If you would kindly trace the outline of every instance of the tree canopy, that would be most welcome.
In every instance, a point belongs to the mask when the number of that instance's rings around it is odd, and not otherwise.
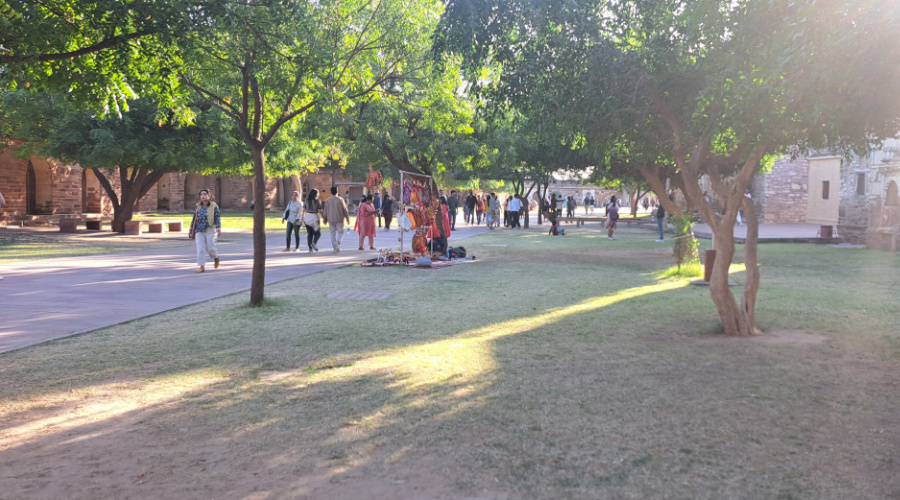
[[[198,115],[194,126],[179,125],[160,115],[158,103],[148,99],[135,100],[130,111],[122,116],[100,116],[89,110],[79,110],[57,95],[45,93],[37,96],[15,91],[5,95],[4,107],[13,123],[14,137],[27,141],[20,154],[35,153],[74,163],[93,170],[112,203],[114,211],[113,231],[124,232],[124,221],[130,220],[137,204],[165,173],[179,171],[215,171],[219,173],[237,170],[248,163],[250,157],[233,141],[228,125],[217,110],[209,110]],[[120,189],[116,189],[106,175],[107,170],[118,171]]]
[[[238,135],[249,151],[254,167],[254,198],[264,198],[266,166],[265,149],[284,128],[297,128],[312,109],[325,108],[346,112],[363,101],[380,97],[389,80],[404,77],[409,59],[427,48],[427,42],[440,13],[439,4],[430,0],[370,2],[366,0],[307,2],[299,0],[284,0],[264,3],[229,4],[224,12],[204,17],[210,29],[201,31],[179,42],[181,62],[178,68],[179,81],[194,92],[193,103],[217,108],[234,122]],[[264,293],[265,257],[264,204],[256,203],[254,215],[254,258],[250,304],[261,305]]]
[[[438,50],[460,54],[473,76],[486,66],[502,68],[497,84],[481,90],[496,105],[512,105],[525,112],[553,116],[593,151],[641,152],[638,158],[626,158],[662,196],[664,178],[671,178],[692,206],[696,206],[714,231],[718,254],[710,288],[726,333],[749,336],[757,331],[754,315],[758,275],[755,258],[755,219],[751,220],[751,235],[747,247],[747,277],[741,305],[737,305],[728,287],[728,269],[735,252],[732,229],[739,208],[746,207],[744,193],[765,156],[792,146],[865,149],[876,140],[900,131],[899,79],[884,76],[897,76],[900,54],[892,33],[900,16],[900,4],[888,1],[815,0],[758,2],[751,0],[642,0],[631,2],[599,0],[562,4],[525,0],[454,0],[449,3],[434,45]],[[707,175],[720,198],[728,201],[725,215],[714,214],[701,196],[699,178]],[[659,197],[669,210],[677,209],[663,196]]]
[[[171,68],[178,55],[176,40],[210,27],[204,21],[209,17],[221,15],[228,2],[205,2],[186,0],[82,0],[41,2],[24,0],[2,0],[0,7],[0,85],[9,89],[53,91],[81,104],[116,114],[128,109],[128,101],[151,92],[158,97],[171,91],[175,82]]]

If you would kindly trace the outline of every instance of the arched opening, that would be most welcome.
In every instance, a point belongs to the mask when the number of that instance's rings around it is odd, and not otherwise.
[[[216,177],[215,181],[215,185],[213,198],[220,207],[223,208],[229,207],[229,201],[225,199],[225,189],[226,180],[221,177]]]
[[[26,172],[26,214],[36,214],[36,178],[33,165],[29,162]]]
[[[165,211],[172,210],[171,189],[171,174],[164,174],[157,184],[157,210],[163,210]]]
[[[84,169],[82,176],[82,200],[83,212],[88,213],[102,213],[102,197],[104,192],[95,173],[92,169]]]
[[[26,173],[26,213],[33,215],[53,214],[52,193],[52,178],[49,166],[46,162],[39,162],[29,161]]]
[[[887,206],[900,206],[900,199],[898,199],[898,186],[896,181],[891,181],[888,186],[885,204]]]

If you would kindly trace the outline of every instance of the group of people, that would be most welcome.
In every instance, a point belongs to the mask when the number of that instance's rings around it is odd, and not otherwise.
[[[347,195],[338,197],[338,188],[331,187],[331,195],[324,202],[320,201],[318,189],[311,189],[305,201],[301,202],[301,194],[294,190],[291,201],[286,205],[282,219],[287,228],[285,252],[290,252],[293,238],[295,253],[300,249],[300,229],[305,227],[307,235],[307,248],[310,253],[317,252],[322,223],[328,224],[333,251],[340,253],[344,234],[344,224],[350,223]],[[461,204],[459,192],[452,190],[449,196],[439,195],[440,212],[436,217],[429,236],[441,249],[446,250],[450,232],[456,229],[457,212],[462,204],[466,223],[478,225],[484,220],[488,228],[492,230],[499,226],[501,210],[505,227],[520,228],[526,200],[518,193],[508,197],[501,203],[497,193],[475,194],[470,191]],[[198,273],[205,272],[207,257],[213,260],[215,269],[219,267],[220,259],[215,243],[221,231],[221,215],[219,207],[211,200],[209,191],[204,189],[199,192],[199,201],[195,208],[188,236],[196,241]],[[385,230],[389,231],[397,204],[387,192],[383,197],[377,194],[366,194],[359,202],[355,230],[359,235],[358,250],[365,250],[367,241],[369,250],[373,250],[377,227],[381,229],[383,216]],[[568,217],[572,216],[577,205],[572,195],[562,199],[553,194],[545,203],[543,208],[551,224],[550,235],[566,234],[564,230],[559,228],[558,220],[564,206]],[[619,216],[619,202],[614,194],[605,205],[607,219],[604,226],[608,234],[608,239],[613,240]],[[659,235],[657,242],[663,242],[666,212],[660,203],[656,213]],[[585,197],[585,205],[593,206],[593,197]]]
[[[456,221],[459,208],[463,208],[464,220],[467,225],[480,225],[483,221],[488,229],[493,230],[499,227],[502,213],[503,225],[510,228],[521,228],[521,218],[524,214],[523,208],[526,202],[520,194],[509,196],[501,203],[499,194],[493,192],[481,194],[476,194],[470,190],[461,200],[461,193],[451,189],[450,195],[445,198],[447,202],[451,230],[456,230]]]
[[[284,212],[282,223],[287,223],[287,235],[285,252],[290,251],[292,233],[294,237],[295,246],[294,251],[299,251],[300,240],[299,231],[301,227],[305,227],[307,234],[307,246],[310,253],[319,251],[318,242],[321,236],[321,226],[323,222],[328,225],[333,251],[339,254],[343,242],[345,221],[349,226],[349,211],[346,200],[338,195],[337,187],[331,187],[331,195],[324,202],[320,201],[318,189],[311,189],[304,204],[300,202],[300,193],[295,191]],[[383,198],[377,194],[367,194],[360,200],[354,229],[359,235],[358,250],[364,250],[366,239],[368,239],[368,249],[374,250],[374,238],[376,234],[376,227],[380,228],[383,216],[385,229],[390,230],[395,205],[394,201],[388,193]]]

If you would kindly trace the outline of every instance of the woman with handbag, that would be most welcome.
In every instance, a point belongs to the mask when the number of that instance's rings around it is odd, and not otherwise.
[[[376,234],[376,222],[375,215],[377,211],[374,207],[373,202],[374,197],[370,194],[365,197],[358,210],[356,225],[356,229],[359,234],[359,250],[364,250],[364,241],[367,236],[369,239],[369,249],[374,251],[374,238]]]
[[[297,191],[293,191],[292,200],[288,203],[285,209],[282,220],[283,225],[287,220],[287,233],[286,248],[282,251],[289,252],[291,245],[291,235],[294,234],[295,246],[295,253],[299,250],[301,222],[301,213],[304,205],[300,202],[301,194]]]
[[[319,193],[317,189],[311,189],[307,198],[303,211],[302,219],[307,231],[307,243],[309,248],[309,252],[318,251],[317,242],[321,236],[320,225],[320,214],[322,210],[322,204],[318,198]]]
[[[204,273],[207,255],[214,260],[214,268],[219,269],[220,259],[216,246],[216,242],[221,232],[221,217],[219,207],[212,200],[208,189],[201,189],[198,195],[200,201],[196,204],[189,231],[189,238],[195,240],[198,266],[197,273]]]

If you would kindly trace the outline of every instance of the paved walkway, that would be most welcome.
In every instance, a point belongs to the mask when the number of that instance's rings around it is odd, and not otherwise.
[[[248,232],[231,232],[225,231],[218,246],[223,263],[217,271],[209,261],[206,274],[196,274],[195,245],[183,232],[184,245],[173,248],[78,257],[49,259],[0,265],[0,353],[109,326],[210,299],[249,290],[252,265],[252,235]],[[333,254],[326,226],[319,245],[322,250],[311,254],[305,251],[305,234],[301,235],[301,252],[281,252],[285,241],[283,232],[270,232],[267,240],[266,283],[269,284],[355,263],[377,256],[377,251],[360,251],[356,248],[358,233],[346,233],[342,252]],[[398,233],[395,229],[387,233],[381,231],[375,239],[375,248],[397,247]],[[451,236],[451,245],[458,240],[488,231],[485,226],[463,226]],[[408,249],[412,238],[407,234],[403,245]]]
[[[822,225],[814,224],[799,223],[795,224],[759,224],[759,242],[778,240],[801,239],[814,239],[818,238],[818,233]],[[711,230],[707,224],[701,223],[695,225],[694,230],[695,235],[699,238],[709,238],[711,235]],[[742,240],[746,238],[747,232],[747,224],[734,227],[734,235],[736,239]]]

